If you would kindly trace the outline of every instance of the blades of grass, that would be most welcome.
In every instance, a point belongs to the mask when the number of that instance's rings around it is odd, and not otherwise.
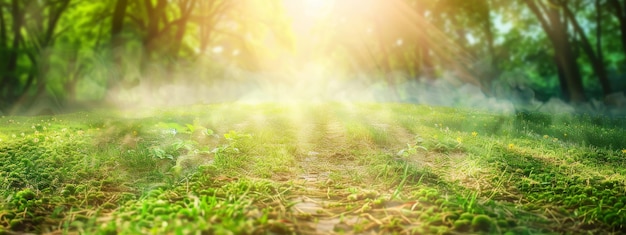
[[[504,180],[503,178],[508,169],[508,165],[507,165],[500,175],[498,179],[499,179],[497,183],[492,191],[490,195],[487,199],[490,200],[494,197],[497,192],[497,188],[498,190],[503,184]],[[508,178],[510,180],[512,176]]]
[[[391,200],[396,199],[400,193],[401,190],[403,189],[404,185],[405,184],[408,177],[408,171],[409,165],[406,163],[404,163],[404,169],[402,179],[398,186],[394,192],[391,198]]]

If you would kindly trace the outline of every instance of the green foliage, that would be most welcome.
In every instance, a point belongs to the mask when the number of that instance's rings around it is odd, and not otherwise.
[[[244,167],[244,163],[246,162],[246,155],[249,150],[249,142],[253,137],[249,134],[242,134],[238,132],[234,131],[229,132],[224,134],[224,138],[229,142],[216,148],[210,151],[215,154],[215,164],[222,167],[229,168],[237,168]]]
[[[559,80],[555,57],[563,55],[562,50],[555,48],[550,35],[561,35],[560,42],[572,42],[567,49],[575,65],[569,67],[580,69],[581,77],[574,79],[583,85],[582,94],[601,100],[606,93],[624,91],[624,59],[623,42],[619,32],[626,21],[620,21],[619,11],[624,5],[618,1],[598,1],[598,5],[583,1],[565,1],[553,4],[555,19],[565,19],[573,27],[557,34],[554,27],[543,28],[540,19],[549,20],[544,11],[535,13],[528,3],[538,4],[546,9],[544,1],[509,2],[492,0],[477,0],[470,3],[458,0],[398,0],[396,5],[370,1],[355,8],[344,2],[327,3],[333,6],[319,8],[308,3],[301,5],[276,0],[261,4],[255,1],[209,1],[193,0],[177,3],[166,1],[93,1],[77,3],[70,0],[30,3],[5,1],[1,3],[3,33],[0,37],[0,61],[8,66],[0,73],[3,82],[0,86],[0,109],[7,112],[13,106],[38,106],[44,100],[57,109],[83,102],[99,102],[114,97],[116,103],[132,103],[141,97],[151,102],[159,99],[147,94],[121,95],[138,86],[148,85],[151,92],[163,84],[179,82],[193,86],[213,85],[217,79],[258,82],[252,77],[230,75],[244,71],[279,71],[279,76],[300,78],[310,76],[308,72],[294,76],[290,71],[303,67],[301,63],[318,64],[334,78],[347,79],[363,74],[372,74],[371,81],[379,84],[382,80],[396,93],[391,99],[404,100],[410,98],[414,90],[401,91],[400,87],[392,87],[418,78],[439,79],[446,73],[459,74],[462,81],[480,85],[487,94],[508,99],[515,93],[511,89],[523,87],[533,90],[534,98],[544,101],[554,97],[567,98],[568,83]],[[387,144],[390,138],[377,128],[368,127],[374,141],[381,145]],[[193,124],[180,124],[174,128],[194,132],[198,127]],[[497,94],[497,86],[508,87],[505,94]],[[35,114],[47,113],[37,109],[30,113],[17,107],[22,113]],[[609,89],[601,87],[601,78],[608,81]],[[320,40],[308,40],[306,35],[318,35]],[[273,39],[272,47],[267,45],[268,34]],[[583,30],[574,30],[577,23]],[[402,73],[410,76],[388,75]],[[281,61],[292,61],[287,66]],[[218,98],[228,99],[221,93]]]
[[[493,221],[489,216],[483,215],[477,215],[472,219],[471,226],[474,231],[489,232],[495,225]]]

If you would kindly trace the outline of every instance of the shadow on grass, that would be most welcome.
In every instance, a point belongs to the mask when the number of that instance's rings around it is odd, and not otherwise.
[[[552,161],[523,153],[513,149],[506,150],[502,149],[497,157],[490,159],[493,164],[497,164],[499,169],[506,172],[514,178],[519,179],[512,183],[513,189],[508,192],[518,194],[517,202],[509,201],[513,203],[521,203],[523,208],[528,211],[536,211],[549,212],[555,221],[559,223],[554,229],[559,232],[564,225],[574,228],[568,231],[584,232],[602,231],[626,232],[626,220],[623,213],[626,196],[624,190],[624,182],[608,179],[599,172],[592,172],[594,168],[586,168],[580,165],[559,165]]]

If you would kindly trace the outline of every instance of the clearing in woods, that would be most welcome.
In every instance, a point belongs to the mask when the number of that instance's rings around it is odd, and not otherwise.
[[[625,119],[598,116],[532,113],[505,115],[479,111],[403,104],[339,103],[301,104],[246,104],[230,103],[164,109],[84,112],[57,116],[0,118],[0,194],[0,233],[167,234],[211,233],[260,234],[274,233],[321,234],[446,234],[485,233],[489,234],[626,233],[625,180],[626,147],[623,142]]]

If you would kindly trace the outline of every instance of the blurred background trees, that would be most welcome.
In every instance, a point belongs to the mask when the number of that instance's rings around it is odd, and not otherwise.
[[[412,91],[403,85],[412,82],[431,82],[451,77],[456,83],[476,85],[486,95],[504,98],[511,95],[510,91],[527,91],[529,97],[544,101],[556,97],[572,103],[584,103],[594,99],[598,100],[626,90],[626,3],[622,0],[384,0],[239,0],[0,0],[0,109],[5,113],[18,113],[43,103],[65,109],[90,104],[102,105],[121,92],[140,86],[155,90],[168,84],[179,83],[212,85],[221,80],[242,79],[228,74],[237,71],[241,74],[272,74],[272,76],[249,76],[241,82],[298,80],[317,66],[327,77],[346,80],[367,77],[369,82],[382,83],[392,91],[390,100],[408,101]]]

